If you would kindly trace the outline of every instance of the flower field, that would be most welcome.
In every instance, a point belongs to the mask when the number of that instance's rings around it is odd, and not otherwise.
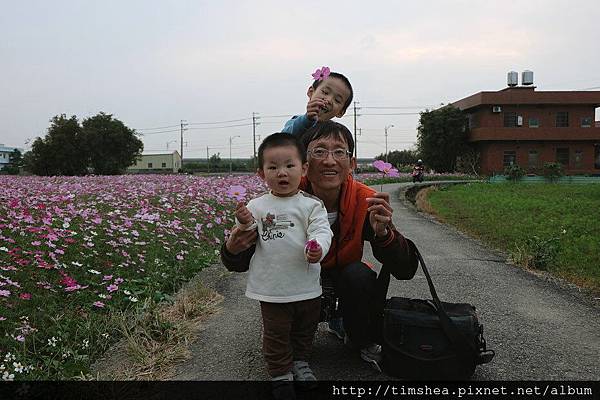
[[[235,199],[226,193],[234,185],[244,186],[250,198],[266,189],[258,177],[243,176],[229,177],[198,177],[178,175],[125,175],[108,177],[22,177],[0,176],[0,333],[0,377],[5,380],[40,379],[71,379],[88,373],[91,364],[118,339],[119,332],[111,322],[111,314],[134,308],[149,298],[158,301],[168,299],[182,284],[206,266],[216,261],[224,233],[232,224]]]

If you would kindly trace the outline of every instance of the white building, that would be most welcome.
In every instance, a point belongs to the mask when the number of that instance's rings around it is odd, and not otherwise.
[[[23,155],[23,149],[15,147],[8,147],[3,144],[0,144],[0,170],[4,168],[10,161],[10,154],[15,150],[19,150]]]
[[[152,154],[146,153],[141,155],[141,157],[137,159],[135,164],[127,168],[127,172],[133,173],[150,172],[163,172],[167,171],[176,173],[181,168],[182,164],[181,155],[176,151],[169,153],[158,153]]]

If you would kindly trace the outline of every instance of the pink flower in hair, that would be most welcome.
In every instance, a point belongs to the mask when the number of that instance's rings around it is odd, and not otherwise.
[[[321,68],[316,70],[312,75],[312,77],[316,80],[323,80],[329,76],[330,74],[330,69],[331,68],[324,66]]]

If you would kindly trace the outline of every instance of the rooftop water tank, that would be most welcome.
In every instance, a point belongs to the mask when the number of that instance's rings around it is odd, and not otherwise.
[[[510,71],[507,75],[507,83],[509,87],[513,87],[518,85],[518,73],[514,71]]]
[[[526,70],[522,72],[522,85],[533,85],[533,71]]]

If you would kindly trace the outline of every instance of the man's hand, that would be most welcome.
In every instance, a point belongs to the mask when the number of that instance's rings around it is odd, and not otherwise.
[[[253,222],[253,217],[251,213],[246,206],[244,202],[239,202],[236,207],[235,214],[235,216],[239,222],[243,225],[245,225],[249,224]]]
[[[325,100],[318,98],[313,98],[315,99],[310,99],[307,104],[306,110],[307,110],[306,114],[309,119],[314,120],[318,120],[318,116],[322,109],[326,107],[326,103]]]
[[[377,237],[383,237],[387,235],[388,231],[388,227],[392,222],[393,209],[391,207],[389,203],[389,193],[381,192],[377,192],[372,197],[365,199],[368,203],[369,221]]]
[[[226,249],[232,254],[236,255],[246,250],[256,243],[258,233],[256,229],[248,231],[244,231],[236,226],[234,226],[228,239],[225,245]]]

